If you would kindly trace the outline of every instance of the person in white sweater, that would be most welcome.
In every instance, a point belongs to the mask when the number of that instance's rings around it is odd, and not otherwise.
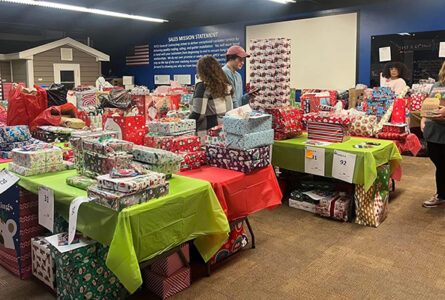
[[[391,89],[396,95],[401,93],[407,85],[405,80],[408,80],[409,76],[409,71],[405,64],[398,62],[390,62],[385,65],[382,74],[382,76],[389,80],[388,84],[391,88]]]

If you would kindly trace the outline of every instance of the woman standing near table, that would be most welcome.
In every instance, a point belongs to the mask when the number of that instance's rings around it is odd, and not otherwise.
[[[192,100],[190,102],[190,108],[191,112],[190,119],[195,119],[197,123],[197,129],[198,135],[205,135],[207,130],[222,123],[222,120],[225,113],[233,108],[232,97],[232,88],[230,83],[217,60],[213,56],[207,55],[199,60],[197,64],[197,74],[201,82],[196,83],[195,90]]]
[[[423,203],[423,207],[435,207],[442,204],[445,204],[445,121],[436,119],[430,119],[422,118],[421,123],[421,127],[424,138],[427,142],[429,155],[436,168],[436,182],[437,194]],[[429,97],[435,97],[445,99],[445,62],[444,62],[439,73],[439,80],[431,89]],[[435,115],[439,118],[445,118],[445,107],[440,106]]]

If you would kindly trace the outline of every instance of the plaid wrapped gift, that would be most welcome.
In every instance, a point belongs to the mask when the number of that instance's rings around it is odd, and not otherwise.
[[[126,141],[117,139],[113,139],[87,139],[83,140],[83,150],[88,151],[95,152],[101,154],[106,154],[116,152],[131,152],[133,148],[133,143]]]
[[[144,139],[144,145],[148,147],[157,148],[173,152],[180,152],[189,151],[193,152],[201,150],[201,141],[200,137],[191,135],[177,136],[161,136],[154,133],[148,133]]]
[[[36,237],[31,239],[32,267],[32,274],[55,291],[56,286],[55,269],[55,264],[51,255],[50,244],[42,237]]]
[[[149,121],[148,126],[149,132],[153,132],[160,133],[168,135],[183,132],[187,132],[196,130],[196,121],[192,119],[188,119],[182,120],[178,118],[167,118],[154,121]]]
[[[90,242],[86,246],[62,253],[51,244],[51,254],[55,262],[56,270],[57,299],[123,299],[128,296],[128,292],[118,279],[105,264],[108,248],[96,242]]]
[[[96,178],[98,182],[98,188],[103,189],[127,193],[139,192],[154,186],[165,184],[165,180],[166,178],[165,174],[154,172],[150,172],[147,174],[129,177],[113,178],[108,174],[104,175],[98,176]]]
[[[272,116],[272,126],[274,130],[275,134],[274,138],[278,140],[290,138],[298,136],[302,133],[302,111],[294,107],[281,107],[277,108],[270,108],[265,111]]]
[[[10,126],[0,127],[0,141],[10,143],[15,142],[19,142],[29,140],[31,137],[28,126],[24,125],[17,125],[15,126]]]
[[[95,176],[104,174],[108,174],[113,169],[128,169],[131,167],[131,163],[133,156],[125,152],[117,152],[106,154],[106,155],[93,152],[86,151],[84,154],[84,175],[91,175]]]
[[[351,200],[344,195],[335,193],[319,200],[321,201],[315,207],[316,213],[322,216],[333,218],[342,221],[347,222],[349,218],[348,218],[350,210],[350,206]]]
[[[149,269],[157,274],[168,277],[172,275],[183,267],[184,267],[184,264],[180,257],[178,253],[175,253],[167,257],[160,259],[156,261],[150,265]],[[189,244],[185,242],[180,248],[187,262],[190,262],[190,257]]]
[[[182,157],[183,157],[184,160],[181,164],[180,171],[182,171],[200,168],[202,166],[206,164],[206,152],[204,151],[198,151],[194,152],[178,152],[177,154]]]
[[[360,184],[356,185],[354,197],[355,201],[356,219],[357,224],[368,226],[377,227],[385,220],[388,212],[388,203],[390,187],[390,165],[383,165],[378,167],[377,168],[377,177],[373,185],[369,189],[368,191],[365,191],[364,185]]]
[[[164,184],[160,184],[137,192],[127,193],[120,192],[101,189],[96,185],[89,186],[87,190],[88,197],[95,199],[92,201],[98,204],[109,208],[116,211],[120,211],[125,208],[135,205],[143,203],[155,198],[158,198],[162,196],[168,195],[169,191],[169,182],[165,182]]]
[[[190,286],[191,278],[190,272],[190,268],[184,267],[180,269],[180,270],[168,277],[163,276],[156,273],[146,268],[142,270],[144,280],[144,284],[146,288],[157,295],[163,299],[166,299],[184,290]]]
[[[264,115],[260,116],[247,118],[240,118],[229,116],[224,116],[223,120],[224,130],[226,133],[230,133],[240,135],[261,131],[270,130],[272,127],[272,119],[270,115]]]
[[[259,147],[263,146],[272,145],[274,140],[274,132],[273,128],[268,130],[255,132],[241,135],[229,133],[228,132],[226,136],[225,143],[228,148],[245,150]]]

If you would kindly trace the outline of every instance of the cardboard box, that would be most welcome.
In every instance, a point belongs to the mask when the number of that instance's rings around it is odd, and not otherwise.
[[[365,91],[366,90],[360,89],[351,88],[350,90],[349,88],[349,108],[354,108],[361,104],[362,101],[364,101]]]
[[[445,106],[445,99],[431,98],[427,98],[423,101],[421,111],[421,117],[430,118],[434,118],[434,111],[436,111],[439,107],[440,106]]]

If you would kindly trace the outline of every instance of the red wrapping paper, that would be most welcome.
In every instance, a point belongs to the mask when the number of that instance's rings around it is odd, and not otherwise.
[[[150,266],[150,270],[160,275],[168,277],[172,275],[179,270],[184,267],[183,261],[181,259],[178,253],[175,253],[167,257],[159,260],[155,262]],[[181,246],[181,250],[186,258],[187,262],[190,262],[190,256],[189,245],[190,244],[186,243]]]
[[[393,110],[391,119],[391,123],[394,124],[401,123],[405,123],[406,119],[405,108],[405,99],[397,98],[395,100],[394,98]]]
[[[272,126],[274,130],[274,139],[279,140],[295,137],[301,134],[303,129],[302,122],[302,110],[298,109],[294,107],[279,107],[273,108],[266,109],[266,112],[272,115]]]
[[[165,299],[174,295],[189,287],[191,279],[190,272],[190,268],[186,268],[184,267],[169,277],[165,277],[149,270],[145,269],[143,270],[144,284],[149,290],[157,295],[163,299]]]
[[[104,114],[102,118],[103,118],[103,129],[117,130],[120,131],[119,138],[128,141],[132,142],[138,145],[142,145],[144,141],[144,137],[146,133],[145,116],[128,116],[118,115]]]
[[[148,147],[157,148],[173,152],[183,152],[187,151],[194,152],[201,150],[201,142],[200,137],[196,136],[187,135],[183,136],[160,136],[147,134],[144,138],[144,145]]]

